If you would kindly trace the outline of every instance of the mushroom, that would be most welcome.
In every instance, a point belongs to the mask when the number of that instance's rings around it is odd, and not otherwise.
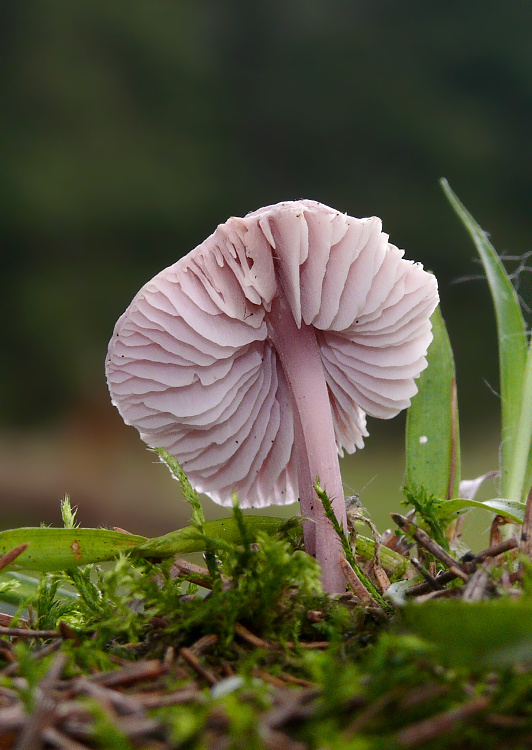
[[[345,504],[338,457],[364,446],[366,415],[388,419],[407,407],[417,390],[414,380],[427,365],[425,355],[432,337],[430,317],[438,302],[436,279],[420,265],[403,259],[403,251],[390,244],[378,218],[355,219],[315,201],[304,200],[271,205],[240,218],[232,217],[193,251],[157,275],[141,289],[117,323],[109,347],[105,370],[112,399],[126,423],[136,426],[147,445],[166,449],[184,468],[192,485],[221,505],[230,505],[236,490],[242,508],[291,503],[300,499],[306,550],[321,563],[324,591],[345,591],[345,582],[340,566],[341,544],[318,499],[314,488],[318,479],[330,498],[339,524],[346,526]]]

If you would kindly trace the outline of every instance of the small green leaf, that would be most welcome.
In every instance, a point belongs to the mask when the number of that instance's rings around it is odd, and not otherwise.
[[[492,297],[496,317],[499,351],[502,436],[501,457],[501,494],[510,499],[518,501],[523,499],[524,466],[529,461],[530,436],[532,429],[532,419],[522,426],[521,434],[518,436],[519,419],[522,412],[522,396],[527,356],[527,341],[526,328],[517,294],[505,269],[497,253],[489,241],[486,234],[453,192],[446,180],[441,180],[441,184],[450,203],[472,238],[484,266]],[[529,402],[532,402],[532,361],[529,366],[530,374]],[[532,411],[532,403],[528,403],[528,416]],[[525,453],[524,459],[519,455]],[[520,467],[516,467],[516,459]]]
[[[465,668],[502,667],[522,663],[532,663],[532,600],[525,598],[513,599],[507,598],[470,602],[458,600],[437,600],[406,606],[402,611],[406,621],[415,633],[434,645],[447,664]]]
[[[523,523],[525,504],[520,502],[501,498],[497,498],[481,501],[459,498],[441,503],[441,510],[449,515],[462,512],[470,508],[479,508],[503,516],[516,523]]]
[[[431,317],[433,338],[427,354],[428,366],[422,373],[417,382],[418,390],[407,413],[406,442],[407,485],[423,487],[429,495],[441,498],[449,498],[457,496],[460,479],[460,452],[455,370],[452,350],[444,322],[438,307]]]

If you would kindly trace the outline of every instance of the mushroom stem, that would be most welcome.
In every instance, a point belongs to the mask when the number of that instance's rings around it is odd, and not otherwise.
[[[295,446],[299,491],[302,515],[309,520],[303,526],[306,551],[316,557],[322,569],[322,581],[325,592],[340,593],[345,591],[345,580],[340,565],[342,550],[341,541],[326,516],[314,488],[317,478],[328,494],[335,514],[341,526],[346,529],[345,504],[329,396],[323,368],[314,328],[302,322],[299,329],[283,293],[274,296],[268,318],[269,332],[291,391],[295,415]]]

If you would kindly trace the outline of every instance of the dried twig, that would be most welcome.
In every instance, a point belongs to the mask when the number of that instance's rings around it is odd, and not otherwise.
[[[406,747],[415,747],[451,731],[456,727],[458,723],[478,713],[487,708],[490,702],[489,698],[482,695],[462,704],[458,708],[446,711],[414,724],[402,730],[397,734],[396,739],[399,745]]]
[[[374,564],[373,569],[374,574],[382,593],[385,593],[391,585],[391,583],[388,575],[384,568],[379,564]]]
[[[68,659],[68,655],[64,653],[57,653],[48,671],[40,682],[40,689],[33,712],[27,719],[14,750],[36,750],[42,746],[42,733],[45,727],[51,725],[54,719],[54,711],[57,700],[52,691],[62,674]]]
[[[486,593],[487,590],[490,583],[490,573],[495,564],[493,559],[487,562],[476,570],[470,578],[463,590],[462,597],[463,601],[480,601]]]
[[[423,530],[404,517],[399,514],[392,513],[391,516],[395,523],[405,532],[411,532],[413,537],[418,543],[450,569],[455,575],[465,581],[468,580],[469,574],[462,564],[453,558]]]
[[[97,682],[108,687],[122,686],[138,682],[142,680],[151,680],[167,672],[166,667],[158,660],[151,660],[147,661],[133,663],[119,670],[91,675],[87,679]]]
[[[21,554],[29,547],[29,543],[25,543],[14,548],[0,557],[0,570],[6,567],[10,564]]]
[[[43,737],[49,745],[60,750],[91,750],[86,744],[81,744],[69,736],[60,731],[56,728],[52,727],[47,727],[43,732]]]
[[[0,626],[0,635],[13,636],[25,638],[54,639],[62,637],[59,631],[51,630],[43,630],[31,629],[27,627],[6,627]]]
[[[443,588],[441,584],[436,577],[432,576],[424,567],[417,558],[411,558],[411,563],[416,569],[425,579],[428,585],[431,589],[435,591],[440,590]]]
[[[253,676],[277,688],[285,688],[285,682],[281,679],[260,668],[257,667],[253,669]]]
[[[5,614],[0,612],[0,626],[5,627],[10,627],[12,622],[16,618],[12,615]],[[17,622],[19,627],[28,627],[28,621],[21,618],[17,618]]]
[[[487,558],[493,558],[517,548],[518,544],[517,540],[513,537],[509,539],[492,546],[479,553],[472,559],[471,563],[481,562]]]
[[[244,626],[237,622],[234,627],[235,633],[239,636],[245,641],[255,648],[267,649],[271,648],[271,644],[255,635]]]
[[[207,634],[206,635],[197,640],[194,644],[190,646],[190,651],[198,656],[206,650],[210,648],[217,643],[219,639],[217,634]]]
[[[203,666],[203,665],[197,656],[187,647],[180,648],[180,655],[185,662],[189,666],[212,687],[214,685],[219,681],[212,671]]]
[[[519,546],[520,551],[522,552],[532,559],[532,489],[531,489],[528,496],[526,505],[520,539]]]
[[[375,600],[366,588],[349,563],[345,558],[341,557],[340,560],[341,569],[348,584],[362,605],[374,608],[379,608],[379,604]]]
[[[211,579],[209,569],[192,563],[184,559],[176,558],[170,569],[170,577],[175,578],[181,575],[185,575],[187,580],[204,588],[212,589],[213,584]],[[230,582],[226,576],[221,575],[222,585],[227,586]]]

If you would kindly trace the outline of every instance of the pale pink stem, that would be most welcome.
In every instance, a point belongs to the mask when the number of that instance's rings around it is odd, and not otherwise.
[[[312,521],[303,526],[306,550],[315,556],[322,568],[322,581],[325,592],[336,593],[345,592],[345,580],[340,565],[342,550],[341,542],[332,525],[325,515],[314,488],[317,478],[330,498],[334,512],[342,528],[346,529],[345,503],[341,478],[330,403],[324,372],[314,329],[303,322],[298,329],[284,294],[280,293],[274,298],[267,322],[270,336],[275,348],[292,393],[295,413],[295,442],[301,513]]]

